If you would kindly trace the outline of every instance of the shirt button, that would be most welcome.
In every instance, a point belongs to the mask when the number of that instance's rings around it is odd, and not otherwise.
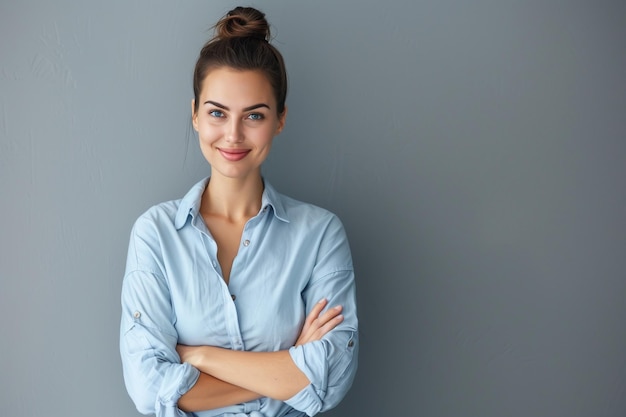
[[[231,294],[231,297],[234,302],[236,298],[236,295],[235,294]]]
[[[348,343],[348,347],[353,347],[354,343],[353,339],[352,341],[351,339]]]
[[[250,241],[246,239],[243,243],[243,245],[247,247],[248,245],[249,247]]]
[[[135,311],[133,314],[133,316],[135,319],[139,319],[141,317],[141,313],[139,311]]]
[[[212,265],[215,269],[217,266],[217,265],[215,261],[212,261]]]

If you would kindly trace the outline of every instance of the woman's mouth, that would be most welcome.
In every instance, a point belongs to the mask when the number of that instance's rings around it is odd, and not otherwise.
[[[226,149],[218,148],[218,149],[220,153],[226,160],[231,161],[238,161],[244,158],[250,151],[249,149]]]

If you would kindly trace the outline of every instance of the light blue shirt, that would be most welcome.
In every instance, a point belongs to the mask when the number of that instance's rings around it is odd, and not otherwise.
[[[120,335],[120,348],[126,387],[140,413],[158,416],[243,417],[311,416],[334,407],[344,397],[351,385],[357,368],[358,337],[354,275],[350,251],[344,228],[338,218],[328,211],[279,194],[265,181],[261,211],[245,224],[237,256],[233,262],[228,286],[223,279],[217,257],[217,246],[199,213],[201,197],[209,178],[194,186],[183,199],[164,203],[152,207],[137,220],[132,230],[122,291],[122,311]],[[176,407],[178,399],[195,384],[200,372],[188,363],[181,364],[175,348],[177,343],[189,345],[211,345],[235,350],[256,351],[288,350],[295,363],[312,383],[286,402],[265,398],[219,409],[187,414]],[[307,314],[321,298],[327,298],[330,306],[343,305],[344,321],[321,340],[294,347]]]

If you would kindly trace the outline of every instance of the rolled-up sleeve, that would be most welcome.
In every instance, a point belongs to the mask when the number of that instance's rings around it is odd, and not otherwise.
[[[120,331],[120,350],[126,387],[139,412],[143,414],[154,414],[158,417],[191,416],[177,407],[178,399],[194,385],[199,375],[199,371],[188,364],[180,364],[180,359],[176,351],[177,334],[173,324],[173,313],[166,281],[157,269],[150,270],[140,262],[142,242],[133,232],[129,249],[127,269],[122,288],[122,313]]]
[[[352,385],[357,370],[358,348],[358,328],[355,281],[349,246],[343,227],[338,218],[333,217],[323,235],[320,245],[315,268],[309,284],[303,294],[307,307],[307,314],[321,298],[328,298],[328,307],[343,306],[344,321],[320,340],[291,348],[290,354],[295,363],[311,382],[308,386],[286,402],[291,406],[312,416],[335,407],[344,397]]]

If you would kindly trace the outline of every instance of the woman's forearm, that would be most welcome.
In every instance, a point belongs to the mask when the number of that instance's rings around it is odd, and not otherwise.
[[[303,372],[296,366],[287,350],[272,352],[259,352],[237,351],[210,346],[192,347],[185,351],[186,347],[179,346],[179,352],[183,360],[190,363],[202,372],[241,388],[265,396],[283,401],[287,400],[307,386],[310,382]]]
[[[218,379],[213,376],[201,372],[196,384],[178,400],[178,407],[182,410],[188,412],[194,412],[219,408],[253,400],[261,397],[261,395],[256,393]]]
[[[176,349],[182,362],[187,362],[198,369],[207,376],[211,376],[222,382],[228,383],[231,387],[225,387],[229,393],[231,389],[239,387],[243,392],[233,391],[237,395],[244,395],[248,393],[260,393],[252,399],[264,396],[284,401],[292,397],[306,387],[310,382],[304,373],[294,363],[288,350],[273,352],[260,352],[238,351],[209,346],[192,346],[178,345]],[[342,306],[337,306],[322,313],[327,304],[327,299],[322,299],[313,307],[306,320],[295,345],[299,345],[319,340],[343,321]],[[200,394],[197,398],[192,388],[189,400],[201,402],[203,390],[197,388]],[[198,382],[199,387],[205,384],[204,380]],[[229,402],[225,405],[233,404],[238,402]],[[207,409],[200,407],[193,410]]]

